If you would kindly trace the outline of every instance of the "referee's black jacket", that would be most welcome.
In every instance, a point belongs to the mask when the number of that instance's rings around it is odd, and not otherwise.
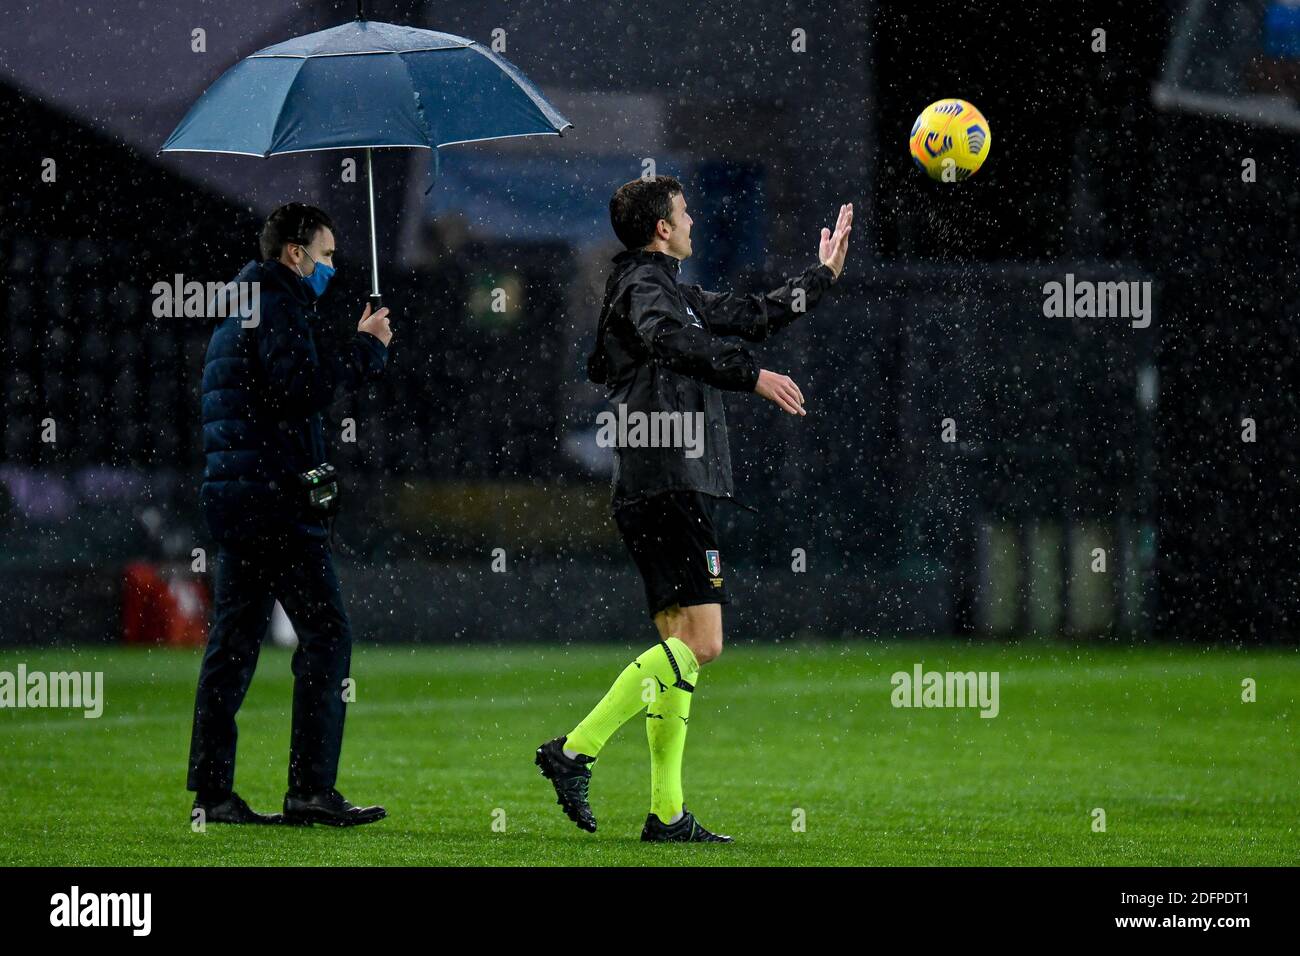
[[[730,499],[734,492],[724,407],[720,390],[754,391],[760,370],[753,355],[729,335],[759,343],[816,305],[835,277],[828,266],[815,264],[777,289],[763,294],[716,293],[678,282],[680,260],[661,252],[628,249],[613,257],[614,270],[608,279],[594,349],[588,360],[589,379],[609,387],[608,399],[616,411],[623,404],[628,412],[703,412],[705,427],[702,455],[689,458],[686,448],[615,447],[612,508],[668,490],[691,490]]]

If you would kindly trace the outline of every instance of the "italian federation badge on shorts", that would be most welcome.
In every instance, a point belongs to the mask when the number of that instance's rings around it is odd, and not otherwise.
[[[706,563],[713,587],[718,588],[722,586],[719,551],[715,550],[706,550]]]

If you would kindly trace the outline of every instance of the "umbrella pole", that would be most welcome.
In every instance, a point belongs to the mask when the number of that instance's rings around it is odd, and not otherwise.
[[[369,196],[370,237],[372,264],[372,282],[371,293],[369,297],[372,312],[377,311],[383,306],[379,290],[375,212],[374,184],[371,147],[366,147],[366,155],[367,177]]]

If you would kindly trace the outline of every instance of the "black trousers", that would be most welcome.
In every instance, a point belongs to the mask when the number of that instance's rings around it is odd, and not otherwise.
[[[233,789],[237,733],[235,718],[249,687],[277,598],[298,634],[298,646],[291,663],[295,678],[288,783],[289,791],[301,794],[315,793],[335,786],[345,718],[344,681],[350,673],[351,631],[327,540],[299,537],[257,540],[219,547],[216,558],[212,623],[198,681],[188,772],[188,790],[222,792]]]

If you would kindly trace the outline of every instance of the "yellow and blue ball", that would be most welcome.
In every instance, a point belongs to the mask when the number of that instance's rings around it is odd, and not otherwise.
[[[961,99],[944,99],[931,104],[919,115],[912,129],[909,145],[914,162],[933,179],[948,182],[961,182],[978,171],[987,157],[991,143],[991,133],[987,119],[971,104]]]

